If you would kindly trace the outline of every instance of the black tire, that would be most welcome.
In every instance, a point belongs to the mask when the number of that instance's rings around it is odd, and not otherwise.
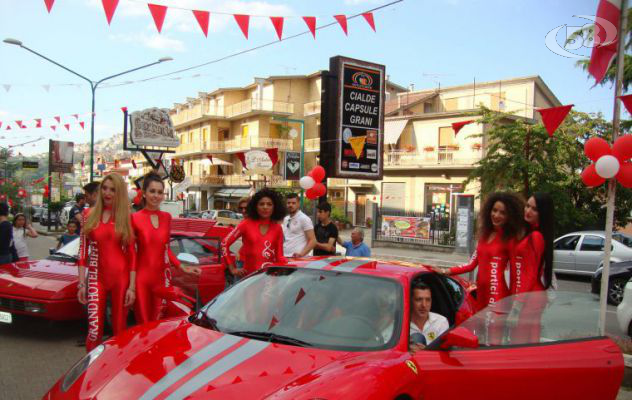
[[[623,300],[624,290],[627,283],[628,279],[620,277],[612,279],[609,283],[608,294],[608,303],[612,305],[618,306],[621,302]]]

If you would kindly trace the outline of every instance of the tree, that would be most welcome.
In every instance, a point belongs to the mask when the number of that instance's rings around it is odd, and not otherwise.
[[[494,112],[483,108],[482,122],[488,126],[485,135],[488,142],[485,156],[476,166],[468,178],[468,182],[479,180],[481,184],[481,195],[502,190],[520,192],[525,198],[535,192],[541,191],[550,193],[555,202],[556,212],[557,234],[562,234],[573,230],[592,229],[603,229],[605,225],[605,216],[606,184],[596,188],[587,188],[580,179],[581,171],[592,162],[583,154],[583,143],[588,139],[595,136],[610,140],[612,128],[611,123],[604,120],[601,114],[590,114],[572,111],[555,133],[553,138],[549,138],[547,131],[542,125],[531,125],[511,115]],[[617,191],[615,215],[615,226],[621,227],[627,224],[632,206],[632,190],[626,189],[619,185]]]

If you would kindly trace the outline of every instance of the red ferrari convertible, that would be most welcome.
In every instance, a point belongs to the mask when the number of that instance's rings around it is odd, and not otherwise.
[[[135,327],[95,348],[67,372],[43,398],[52,399],[300,399],[425,399],[615,399],[623,373],[623,358],[614,342],[597,334],[597,305],[589,294],[557,292],[542,312],[526,323],[538,323],[540,334],[523,341],[515,340],[501,310],[514,299],[510,297],[472,316],[471,288],[465,281],[436,274],[425,267],[402,263],[338,257],[300,260],[291,265],[269,266],[249,276],[221,294],[190,317],[174,318]],[[450,321],[450,329],[413,355],[409,350],[410,289],[419,280],[432,287],[432,310],[443,315]]]

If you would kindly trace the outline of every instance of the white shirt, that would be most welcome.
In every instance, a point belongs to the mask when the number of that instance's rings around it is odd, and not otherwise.
[[[285,257],[292,257],[294,253],[299,253],[306,247],[307,241],[306,232],[314,229],[311,219],[301,211],[299,210],[294,216],[286,215],[283,220],[282,227],[284,235],[284,253]]]
[[[28,249],[25,238],[25,230],[22,228],[17,228],[13,227],[13,235],[14,245],[16,249],[19,258],[27,257],[29,256]]]
[[[410,335],[415,333],[419,333],[423,335],[426,339],[426,343],[429,344],[449,328],[449,323],[447,319],[442,315],[433,312],[429,312],[429,317],[424,325],[421,331],[416,324],[411,320],[410,325]]]

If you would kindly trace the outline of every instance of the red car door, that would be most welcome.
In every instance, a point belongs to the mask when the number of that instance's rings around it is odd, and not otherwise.
[[[490,314],[488,309],[484,309],[452,331],[447,332],[425,349],[414,354],[413,359],[419,371],[418,380],[424,400],[461,398],[470,400],[507,398],[516,399],[616,399],[623,375],[623,359],[619,347],[608,338],[600,337],[597,330],[598,304],[589,294],[557,292],[554,299],[548,299],[544,293],[544,302],[520,318],[515,326],[507,323],[507,314],[499,313],[501,309],[509,310],[514,299],[507,298],[498,303],[495,314]],[[440,342],[445,342],[446,349],[439,348]],[[537,300],[531,299],[530,305],[537,304]],[[448,347],[448,343],[457,344]]]

